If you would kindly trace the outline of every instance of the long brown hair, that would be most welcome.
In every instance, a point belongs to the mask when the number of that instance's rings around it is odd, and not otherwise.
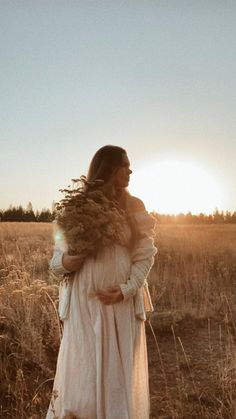
[[[113,145],[106,145],[97,150],[90,163],[88,171],[86,178],[87,182],[92,182],[96,180],[100,179],[104,181],[103,188],[104,192],[109,199],[117,199],[116,192],[114,186],[114,179],[117,169],[122,166],[123,159],[123,155],[126,154],[126,150],[121,147]],[[122,194],[124,194],[125,208],[127,214],[127,218],[131,229],[131,239],[129,245],[130,251],[134,248],[137,242],[138,236],[137,224],[133,216],[127,212],[128,202],[132,197],[127,188],[123,188]],[[89,183],[84,187],[89,189]]]

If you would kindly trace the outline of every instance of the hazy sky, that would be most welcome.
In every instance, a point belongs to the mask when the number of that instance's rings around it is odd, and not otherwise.
[[[30,200],[35,208],[51,207],[51,202],[61,196],[57,190],[68,185],[71,178],[86,174],[89,162],[97,149],[106,144],[116,144],[126,148],[134,173],[142,173],[145,177],[145,168],[154,167],[165,160],[179,160],[193,163],[214,178],[223,192],[222,209],[236,210],[235,182],[236,178],[236,89],[235,81],[236,67],[236,1],[218,0],[102,1],[58,0],[22,1],[0,0],[0,85],[1,118],[0,129],[0,209],[14,204],[26,206]],[[152,194],[158,194],[158,182],[164,184],[165,180],[160,177],[152,182]],[[215,207],[220,204],[212,196],[212,203]],[[172,194],[167,188],[166,194]]]

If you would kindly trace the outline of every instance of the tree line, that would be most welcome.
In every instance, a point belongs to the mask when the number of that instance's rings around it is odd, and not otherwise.
[[[190,212],[186,214],[181,213],[176,215],[164,214],[160,214],[154,211],[150,213],[156,218],[158,223],[165,224],[221,224],[225,223],[232,224],[236,223],[236,212],[225,211],[220,211],[216,208],[213,214],[207,215],[202,213],[195,215]],[[55,211],[47,209],[38,210],[34,211],[30,201],[25,209],[23,206],[11,206],[6,210],[0,210],[0,222],[9,221],[32,222],[52,222],[55,218]]]
[[[4,210],[0,210],[0,220],[1,222],[8,221],[31,222],[52,222],[55,217],[54,211],[50,211],[49,209],[43,209],[39,212],[38,210],[34,211],[31,202],[29,202],[26,208],[22,208],[24,207],[20,205],[18,206],[14,206],[10,205],[9,209]]]
[[[163,214],[159,214],[155,211],[151,213],[155,216],[155,217],[159,223],[164,224],[232,224],[236,223],[236,212],[225,211],[220,211],[217,209],[211,214],[207,215],[203,213],[196,215],[189,212],[186,214],[181,213],[176,215]]]

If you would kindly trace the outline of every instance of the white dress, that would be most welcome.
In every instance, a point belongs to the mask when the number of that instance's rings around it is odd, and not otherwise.
[[[67,313],[60,314],[64,321],[62,338],[59,351],[51,401],[47,413],[46,419],[63,419],[67,417],[82,419],[149,419],[149,391],[147,354],[145,328],[145,307],[152,309],[146,279],[154,260],[154,256],[157,251],[153,241],[153,229],[155,222],[146,210],[134,214],[140,230],[143,234],[131,255],[127,247],[116,244],[100,252],[96,259],[92,257],[87,258],[80,271],[75,273],[70,283],[69,299],[66,303]],[[124,300],[113,305],[103,305],[93,294],[98,289],[120,284],[124,296]],[[58,274],[66,272],[61,262],[63,250],[56,242],[53,257],[51,261],[51,268]],[[127,241],[131,235],[130,227],[126,224]]]

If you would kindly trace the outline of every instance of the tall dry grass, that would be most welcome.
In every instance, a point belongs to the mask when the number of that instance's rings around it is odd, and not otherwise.
[[[1,403],[0,408],[0,418],[28,418],[35,414],[39,417],[43,417],[43,413],[47,402],[47,386],[44,392],[37,392],[44,381],[53,377],[55,362],[60,336],[60,328],[54,305],[57,301],[58,292],[57,287],[49,276],[48,271],[48,264],[52,251],[52,230],[50,224],[24,223],[0,223],[1,256],[0,261],[0,284],[1,288],[0,301],[0,375],[1,379],[0,384]]]
[[[48,263],[52,254],[52,228],[51,224],[23,223],[0,223],[0,240],[2,252],[0,258],[0,375],[0,392],[1,396],[0,411],[0,418],[44,418],[48,405],[60,339],[61,328],[56,311],[58,292],[54,279],[48,274]],[[217,364],[220,400],[224,407],[217,417],[233,417],[236,380],[234,345],[236,304],[235,286],[236,282],[236,225],[158,225],[156,239],[159,251],[149,279],[153,300],[158,313],[151,320],[154,328],[167,327],[174,331],[175,323],[190,317],[195,321],[203,319],[220,319],[227,327],[230,345],[222,345],[222,352]],[[167,396],[165,401],[169,407],[170,417],[177,418],[183,417],[184,390],[180,380],[177,400],[173,397],[167,381]],[[189,360],[176,336],[176,366],[182,356],[184,363]],[[200,417],[210,417],[200,409],[202,401],[199,401]],[[163,363],[163,376],[169,374]],[[191,364],[187,365],[191,373]]]
[[[156,304],[157,309],[162,312],[169,311],[177,316],[190,315],[199,318],[228,315],[234,316],[236,308],[236,293],[234,292],[236,284],[236,225],[158,225],[156,243],[159,250],[155,266],[150,275],[149,281]]]
[[[162,366],[163,383],[166,387],[165,413],[169,412],[170,418],[213,418],[236,419],[236,295],[235,291],[236,279],[236,225],[158,225],[156,243],[159,250],[156,263],[150,274],[149,282],[155,306],[156,312],[151,318],[151,325],[161,334],[166,331],[170,343],[175,349],[176,367],[175,372],[177,380],[168,379],[168,365]],[[199,334],[201,341],[196,340],[192,331],[196,331],[198,326],[206,328],[206,333]],[[188,410],[186,406],[191,398],[195,399],[193,410]],[[162,356],[157,340],[156,345],[159,362],[162,363]],[[179,334],[185,337],[188,349],[188,356]],[[189,362],[194,356],[198,358],[197,362]],[[172,391],[173,381],[177,390]],[[204,375],[204,367],[210,376]],[[193,339],[192,346],[187,343]],[[172,336],[168,335],[170,331]]]

